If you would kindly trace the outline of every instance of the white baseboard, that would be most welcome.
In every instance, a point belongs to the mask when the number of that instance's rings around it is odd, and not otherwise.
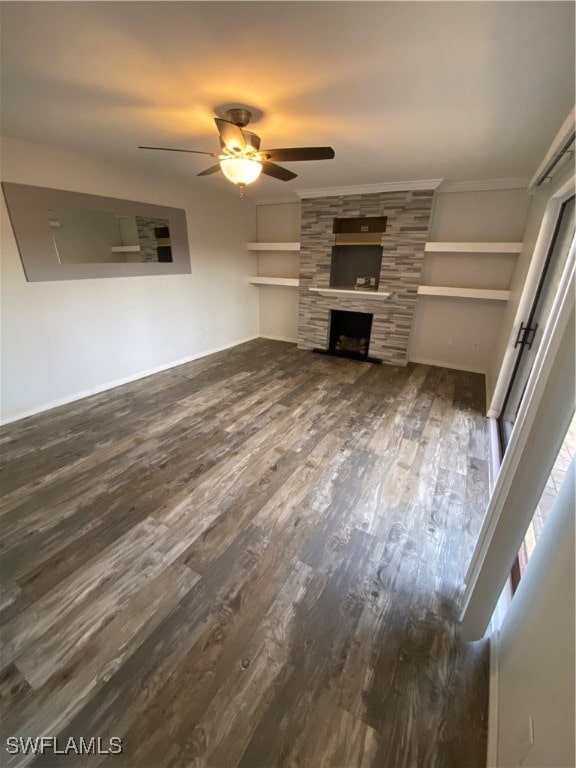
[[[184,364],[240,345],[258,338],[258,335],[253,335],[219,347],[208,350],[165,364],[125,377],[61,398],[43,404],[39,406],[4,417],[0,423],[4,425],[65,405],[108,390]]]
[[[298,339],[296,338],[291,338],[273,335],[264,334],[260,334],[259,338],[265,339],[285,342],[292,343],[297,343]]]
[[[486,375],[486,372],[483,368],[473,367],[462,365],[458,365],[454,363],[415,356],[409,356],[409,362],[411,362],[426,365],[470,372]]]

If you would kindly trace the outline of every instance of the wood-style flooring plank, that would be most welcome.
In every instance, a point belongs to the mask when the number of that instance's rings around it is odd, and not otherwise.
[[[474,768],[485,763],[487,717],[487,646],[461,642],[457,620],[464,575],[488,500],[487,432],[483,376],[409,363],[406,367],[378,366],[314,354],[281,342],[258,340],[9,425],[0,438],[2,492],[0,570],[2,574],[0,692],[4,736],[123,739],[123,755],[12,755],[6,765],[142,768],[400,768]]]

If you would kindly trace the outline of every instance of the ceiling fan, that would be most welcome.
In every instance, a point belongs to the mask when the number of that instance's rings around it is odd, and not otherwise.
[[[252,117],[251,111],[243,108],[237,108],[226,111],[226,118],[214,118],[218,130],[221,148],[220,153],[161,147],[139,146],[140,149],[183,152],[207,155],[218,159],[219,163],[197,174],[200,177],[210,175],[221,170],[227,179],[240,187],[241,195],[245,185],[254,182],[262,173],[286,182],[298,175],[272,161],[280,161],[286,162],[331,159],[336,155],[331,147],[304,147],[260,150],[261,139],[254,133],[244,129]]]

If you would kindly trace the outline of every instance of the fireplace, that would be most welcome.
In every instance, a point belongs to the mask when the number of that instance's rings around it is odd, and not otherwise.
[[[330,314],[330,335],[328,352],[335,355],[373,362],[381,362],[368,357],[373,316],[369,313],[337,310],[331,309]]]
[[[432,189],[416,189],[309,198],[303,199],[298,300],[298,348],[339,355],[331,331],[331,321],[336,310],[373,314],[367,353],[347,350],[347,354],[363,361],[367,360],[402,366],[407,364],[408,344],[412,327],[434,194]],[[337,335],[366,338],[366,331],[361,329],[360,334],[342,332]],[[343,346],[354,347],[357,343],[346,338]]]

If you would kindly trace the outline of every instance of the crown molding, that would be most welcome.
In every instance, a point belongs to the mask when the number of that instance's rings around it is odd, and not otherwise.
[[[296,195],[301,199],[321,197],[356,195],[386,192],[390,192],[420,190],[434,190],[442,183],[443,179],[429,179],[425,180],[415,180],[387,182],[376,184],[359,185],[311,189],[303,190],[295,190]]]
[[[438,190],[438,194],[460,192],[494,191],[501,190],[511,190],[520,189],[527,190],[529,181],[527,178],[512,178],[510,179],[491,179],[471,181],[449,182],[443,182]]]
[[[301,204],[299,199],[293,192],[288,194],[271,196],[264,196],[253,198],[252,201],[256,206],[277,205],[286,204]]]

